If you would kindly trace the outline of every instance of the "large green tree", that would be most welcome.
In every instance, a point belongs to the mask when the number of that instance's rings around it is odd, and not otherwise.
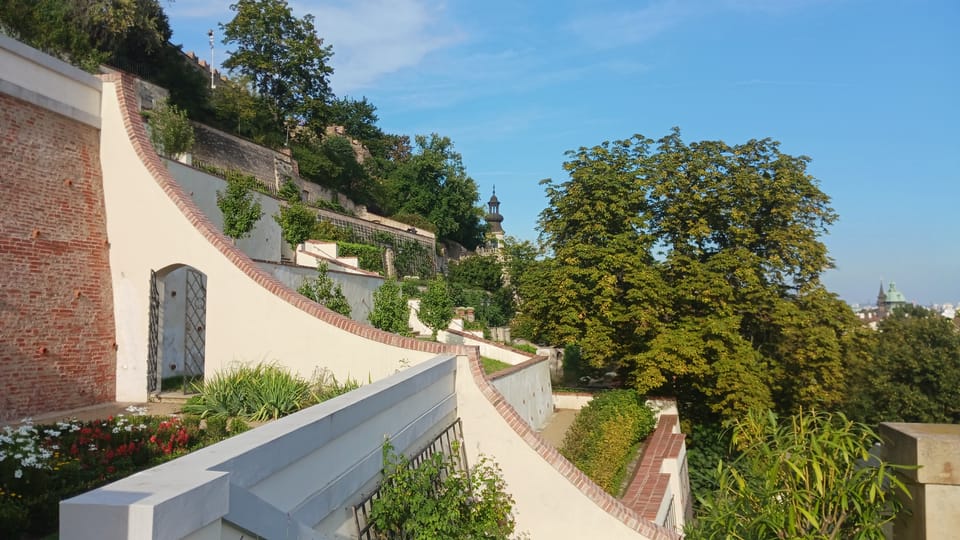
[[[559,344],[580,344],[584,359],[596,367],[617,368],[640,391],[664,391],[678,395],[688,414],[732,417],[755,407],[772,407],[785,413],[806,405],[833,406],[840,401],[844,384],[845,337],[856,323],[848,307],[823,288],[818,276],[832,264],[819,237],[836,218],[816,180],[805,171],[809,158],[786,155],[771,139],[753,140],[734,146],[716,140],[686,144],[677,129],[657,141],[641,136],[568,153],[568,179],[562,182],[545,181],[549,205],[540,216],[541,235],[554,256],[529,266],[517,281],[522,313],[517,325],[532,338]]]
[[[872,424],[887,421],[934,423],[960,423],[960,335],[951,321],[934,312],[915,306],[905,306],[896,310],[879,324],[878,331],[864,335],[854,364],[855,376],[850,377],[847,408],[851,416]]]
[[[456,241],[472,250],[482,243],[485,229],[481,223],[482,210],[476,206],[479,194],[475,181],[467,175],[460,154],[454,151],[452,141],[448,138],[434,134],[429,137],[416,135],[416,149],[409,158],[397,164],[384,180],[385,187],[384,210],[391,214],[415,214],[425,217],[436,226],[440,238]]]
[[[296,18],[285,0],[239,0],[229,7],[236,13],[230,22],[221,26],[225,36],[224,43],[235,47],[227,60],[223,62],[224,67],[249,77],[256,92],[270,100],[277,123],[293,118],[303,120],[318,115],[332,96],[328,80],[334,69],[327,64],[333,53],[331,46],[325,46],[314,28],[313,15]]]

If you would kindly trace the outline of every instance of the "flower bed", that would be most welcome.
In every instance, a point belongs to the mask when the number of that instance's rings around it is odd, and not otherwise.
[[[22,535],[48,533],[57,526],[59,501],[145,469],[224,438],[226,433],[219,430],[201,430],[199,419],[181,419],[176,417],[142,416],[143,409],[131,407],[126,415],[85,422],[69,421],[46,425],[34,425],[28,418],[18,426],[0,428],[0,538],[18,538]]]

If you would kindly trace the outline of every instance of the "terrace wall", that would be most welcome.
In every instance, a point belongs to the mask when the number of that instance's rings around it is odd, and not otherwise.
[[[0,36],[0,253],[0,421],[113,401],[116,355],[109,252],[101,177],[99,128],[100,82],[91,75],[51,58],[6,37]]]

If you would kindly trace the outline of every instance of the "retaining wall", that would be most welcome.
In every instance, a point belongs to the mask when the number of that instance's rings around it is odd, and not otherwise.
[[[99,127],[100,83],[97,78],[0,35],[0,249],[0,421],[112,401],[115,393],[115,334],[103,189],[101,180]]]

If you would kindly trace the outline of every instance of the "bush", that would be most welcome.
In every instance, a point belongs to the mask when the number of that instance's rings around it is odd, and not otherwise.
[[[186,116],[186,112],[164,101],[149,113],[150,136],[151,142],[161,155],[173,157],[190,151],[194,143],[194,133],[193,128]]]
[[[362,269],[383,274],[385,274],[384,263],[383,248],[371,245],[338,241],[338,255],[342,257],[347,257],[354,256],[358,258],[358,265]]]
[[[650,434],[655,426],[654,412],[644,404],[644,397],[634,390],[613,390],[598,394],[591,402],[580,411],[567,433],[560,450],[562,454],[608,493],[617,497],[621,481],[636,445]]]
[[[383,447],[384,477],[378,498],[374,499],[370,520],[378,534],[387,538],[434,538],[507,539],[514,533],[515,521],[512,515],[513,498],[505,491],[506,485],[496,463],[482,455],[472,471],[465,471],[458,458],[436,452],[414,467],[403,455],[394,452],[388,440]],[[454,443],[452,451],[455,456],[458,451],[458,443]]]
[[[349,317],[351,313],[351,308],[345,296],[339,283],[335,284],[332,279],[328,275],[328,266],[326,262],[320,262],[318,265],[318,276],[312,280],[306,279],[304,281],[298,289],[299,293],[337,313]]]
[[[777,538],[806,539],[838,538],[862,540],[882,540],[884,525],[894,519],[901,506],[896,494],[909,497],[909,492],[895,472],[906,468],[885,463],[870,454],[870,449],[881,440],[868,426],[850,421],[845,416],[802,412],[782,422],[771,412],[753,412],[734,424],[732,437],[734,449],[740,453],[736,460],[719,462],[714,471],[716,490],[701,498],[697,521],[685,531],[691,540],[714,538]]]
[[[386,331],[403,335],[410,335],[409,320],[410,311],[409,306],[399,284],[394,279],[388,279],[374,292],[373,301],[373,308],[368,317],[371,324],[375,327]]]
[[[218,439],[200,431],[198,422],[166,417],[142,416],[139,409],[131,407],[132,415],[85,422],[65,421],[47,425],[34,425],[28,422],[0,429],[0,538],[40,537],[57,528],[59,501],[95,488],[176,457]]]

